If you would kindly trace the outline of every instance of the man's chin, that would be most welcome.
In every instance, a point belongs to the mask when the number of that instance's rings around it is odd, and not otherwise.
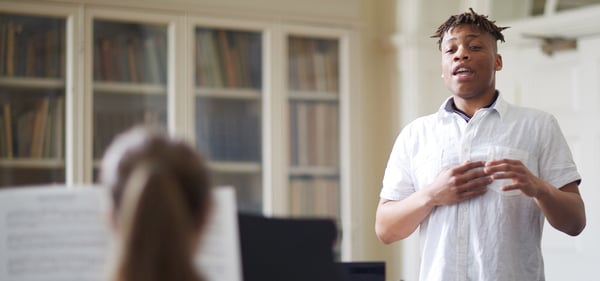
[[[482,96],[482,94],[474,92],[454,92],[453,95],[454,97],[464,99],[466,100],[478,98],[478,97]]]
[[[454,97],[466,100],[478,99],[487,96],[487,95],[486,91],[478,91],[463,89],[460,90],[454,89],[453,94]],[[492,95],[496,92],[492,91],[491,94]]]

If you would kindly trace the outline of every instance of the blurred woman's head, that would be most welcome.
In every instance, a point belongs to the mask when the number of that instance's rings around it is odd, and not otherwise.
[[[209,213],[212,201],[210,177],[204,159],[193,147],[183,141],[171,138],[164,132],[138,127],[117,136],[106,152],[101,167],[101,182],[110,188],[114,226],[117,239],[117,253],[112,280],[129,281],[148,280],[199,280],[193,262],[197,244]]]

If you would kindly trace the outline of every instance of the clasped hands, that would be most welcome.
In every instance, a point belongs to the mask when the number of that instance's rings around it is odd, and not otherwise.
[[[487,186],[495,180],[506,179],[511,179],[513,183],[502,187],[502,191],[517,190],[521,190],[524,195],[531,197],[536,197],[540,191],[542,184],[541,179],[531,173],[527,167],[519,160],[503,159],[484,162],[480,161],[474,162],[468,161],[448,169],[442,171],[426,189],[431,198],[434,205],[450,205],[482,195],[487,191]]]

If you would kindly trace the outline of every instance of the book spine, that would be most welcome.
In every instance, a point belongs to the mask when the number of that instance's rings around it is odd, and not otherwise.
[[[7,158],[9,159],[13,158],[13,150],[14,152],[13,143],[13,129],[11,111],[11,106],[9,102],[5,102],[3,106],[4,119],[5,125],[6,135],[5,133],[6,138],[7,154]]]

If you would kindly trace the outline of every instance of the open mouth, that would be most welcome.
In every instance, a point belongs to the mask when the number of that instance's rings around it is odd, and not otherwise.
[[[459,66],[454,69],[452,74],[455,75],[469,75],[474,73],[472,69],[468,67],[460,66]]]

